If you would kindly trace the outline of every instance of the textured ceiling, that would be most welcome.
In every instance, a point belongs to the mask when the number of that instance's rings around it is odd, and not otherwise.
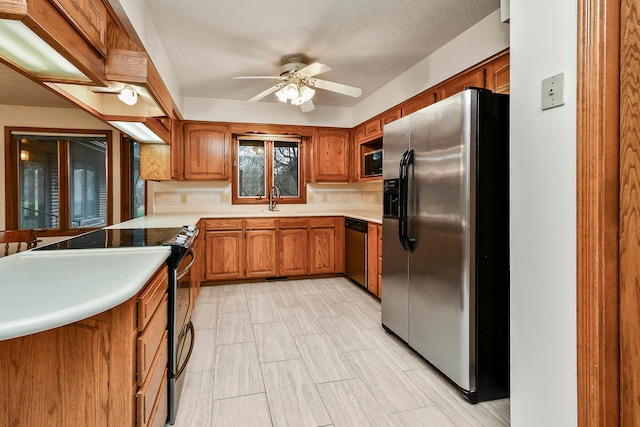
[[[358,99],[319,90],[314,98],[315,105],[338,106],[353,106],[500,7],[498,0],[297,0],[144,0],[185,97],[246,100],[275,84],[274,80],[234,80],[233,76],[256,75],[279,75],[282,57],[300,53],[310,59],[330,66],[333,70],[317,76],[322,79],[359,87],[364,91]],[[0,63],[0,104],[66,107],[71,105]],[[268,95],[263,102],[277,102],[275,95]],[[120,0],[109,0],[119,9],[116,5]]]
[[[299,53],[331,67],[333,71],[317,76],[322,79],[359,87],[364,91],[359,99],[318,90],[313,102],[318,105],[353,106],[498,8],[499,0],[297,0],[144,0],[185,96],[194,97],[246,100],[273,85],[274,80],[233,80],[233,76],[254,75],[278,75],[282,57]],[[278,102],[275,95],[269,95],[264,101]]]

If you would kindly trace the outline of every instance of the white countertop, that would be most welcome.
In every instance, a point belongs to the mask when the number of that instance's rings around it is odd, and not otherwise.
[[[170,247],[147,247],[143,248],[42,251],[28,251],[0,258],[0,341],[39,332],[68,324],[93,316],[116,306],[136,295],[156,270],[163,264],[170,253]],[[338,210],[332,211],[292,210],[284,205],[282,210],[273,212],[247,208],[222,209],[211,212],[164,214],[155,214],[113,225],[108,228],[135,228],[178,227],[189,224],[195,224],[202,218],[222,218],[316,216],[347,216],[381,224],[381,216],[366,210]]]
[[[326,216],[344,216],[382,224],[382,218],[381,214],[366,210],[295,210],[287,209],[287,206],[283,206],[282,210],[270,211],[262,209],[255,209],[251,206],[240,208],[225,208],[219,209],[214,212],[174,213],[153,214],[114,225],[107,228],[132,228],[171,227],[191,224],[195,224],[202,218],[247,218],[260,217],[264,218]]]
[[[0,340],[8,339],[43,331],[75,322],[95,315],[121,304],[136,294],[153,274],[166,260],[170,253],[169,246],[139,249],[99,249],[82,251],[74,250],[41,253],[30,251],[0,258]]]

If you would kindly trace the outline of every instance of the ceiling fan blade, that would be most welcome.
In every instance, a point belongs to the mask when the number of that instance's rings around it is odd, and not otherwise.
[[[284,80],[285,78],[286,77],[278,76],[236,76],[238,77],[233,77],[233,79],[275,79]]]
[[[276,92],[281,86],[281,84],[277,84],[262,92],[250,99],[246,101],[245,100],[245,104],[253,103],[267,96],[272,93]]]
[[[362,89],[342,84],[324,80],[318,79],[314,79],[314,86],[318,88],[339,93],[345,95],[353,97],[359,97],[362,93]]]
[[[315,105],[313,104],[312,100],[310,100],[301,104],[300,103],[300,107],[303,112],[309,112],[314,110],[315,109]]]
[[[298,73],[304,75],[308,77],[313,77],[313,76],[331,71],[330,67],[324,64],[318,63],[313,63],[299,70]]]

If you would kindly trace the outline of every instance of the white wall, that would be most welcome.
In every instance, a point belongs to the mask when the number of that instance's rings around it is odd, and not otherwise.
[[[61,129],[83,129],[112,131],[113,153],[113,170],[114,202],[113,206],[114,222],[120,222],[120,176],[118,172],[120,168],[119,163],[120,153],[119,148],[120,134],[108,125],[81,110],[72,108],[50,108],[4,105],[0,105],[0,130],[0,147],[6,147],[4,127],[31,127]],[[5,152],[4,148],[0,152],[0,198],[0,229],[6,229],[5,192]]]
[[[568,427],[577,425],[576,319],[576,90],[577,12],[576,0],[559,1],[551,0],[511,0],[510,40],[511,44],[511,347],[511,414],[513,427],[557,426]],[[541,112],[541,79],[565,72],[566,105]]]

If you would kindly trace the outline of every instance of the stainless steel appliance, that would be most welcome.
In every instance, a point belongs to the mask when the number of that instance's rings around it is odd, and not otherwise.
[[[509,101],[507,95],[496,95],[481,89],[469,89],[384,126],[383,237],[383,276],[382,321],[385,328],[401,338],[458,386],[469,401],[474,402],[506,397],[509,393],[509,121]]]
[[[351,218],[345,218],[345,273],[350,279],[364,287],[367,287],[367,272],[366,268],[367,252],[367,221]]]
[[[383,152],[382,148],[377,150],[370,151],[363,154],[363,169],[362,173],[363,177],[373,177],[382,175],[383,159]]]
[[[195,341],[195,330],[191,321],[192,282],[190,271],[196,257],[195,253],[191,247],[197,238],[198,232],[197,227],[191,225],[181,229],[179,233],[175,235],[169,240],[162,244],[172,246],[172,252],[167,261],[169,277],[169,296],[168,300],[169,318],[169,329],[168,338],[169,342],[168,361],[168,424],[174,424],[176,419],[179,401],[184,381],[184,372],[192,352]]]

